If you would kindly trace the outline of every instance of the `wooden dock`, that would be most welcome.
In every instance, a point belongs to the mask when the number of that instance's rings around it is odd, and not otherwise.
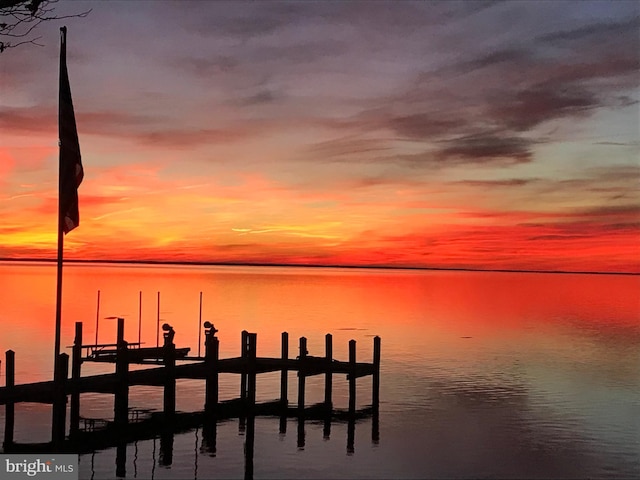
[[[177,349],[173,342],[174,332],[170,326],[164,325],[164,346],[145,349],[139,343],[129,344],[124,339],[124,319],[118,318],[116,344],[84,345],[82,341],[82,323],[77,322],[69,377],[69,355],[61,353],[54,381],[15,385],[15,354],[10,350],[5,353],[6,387],[0,387],[0,404],[5,406],[4,452],[37,450],[78,452],[82,450],[115,446],[124,439],[132,440],[146,438],[168,428],[175,432],[198,425],[210,425],[220,419],[232,417],[253,419],[257,415],[273,415],[281,418],[296,417],[303,423],[305,418],[346,419],[351,423],[363,415],[373,415],[376,421],[379,404],[380,358],[380,337],[373,338],[373,363],[356,362],[356,341],[349,341],[349,361],[334,360],[331,333],[325,336],[325,357],[308,356],[306,337],[299,338],[299,351],[296,358],[289,358],[288,333],[282,332],[281,354],[279,358],[257,357],[257,334],[242,331],[240,357],[220,359],[217,331],[209,322],[205,322],[205,357],[187,357],[188,349]],[[46,444],[15,444],[14,439],[15,418],[14,405],[23,402],[45,403],[53,405],[51,442]],[[150,413],[140,421],[129,408],[129,388],[135,384],[163,387],[163,411]],[[80,394],[89,392],[114,394],[114,420],[95,427],[97,422],[80,418]],[[202,412],[176,412],[176,379],[200,379],[206,381]],[[280,398],[268,403],[256,403],[256,374],[281,371]],[[240,374],[240,398],[220,403],[218,396],[218,376],[222,373]],[[324,374],[325,378],[324,402],[305,409],[305,381],[307,377]],[[346,374],[349,384],[349,407],[343,411],[332,408],[333,374]],[[356,411],[356,379],[368,375],[373,377],[371,407]],[[81,377],[81,364],[90,361],[115,363],[115,373]],[[298,372],[297,406],[290,406],[288,397],[288,371]],[[161,364],[161,366],[142,370],[129,370],[130,364]],[[68,435],[66,429],[66,406],[70,397]]]

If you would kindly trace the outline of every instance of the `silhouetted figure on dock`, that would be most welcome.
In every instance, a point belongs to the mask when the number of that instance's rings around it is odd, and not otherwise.
[[[207,329],[205,333],[206,335],[210,335],[215,336],[215,335],[219,330],[215,328],[214,324],[206,320],[203,326]]]
[[[173,340],[175,335],[175,331],[171,325],[170,327],[170,325],[166,323],[162,325],[163,335],[165,342],[165,344],[174,344]]]

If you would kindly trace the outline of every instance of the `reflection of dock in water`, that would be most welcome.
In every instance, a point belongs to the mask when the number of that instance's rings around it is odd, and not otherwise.
[[[0,404],[5,404],[4,452],[65,452],[83,453],[116,446],[118,458],[126,457],[126,445],[137,440],[161,438],[162,461],[171,463],[173,434],[203,428],[203,449],[215,448],[217,421],[239,417],[241,431],[245,430],[246,442],[247,475],[252,478],[253,441],[255,416],[280,417],[280,433],[286,433],[287,418],[298,418],[298,447],[304,447],[304,420],[324,421],[324,437],[329,437],[332,421],[346,421],[348,425],[347,451],[352,451],[356,420],[372,415],[372,440],[377,443],[380,363],[380,337],[373,338],[373,363],[356,362],[356,341],[349,341],[349,361],[333,360],[332,336],[327,334],[325,340],[325,357],[308,356],[306,337],[300,338],[298,357],[289,359],[288,333],[282,333],[281,358],[257,357],[257,334],[243,331],[240,357],[220,359],[217,331],[209,322],[205,323],[205,356],[189,357],[187,348],[176,348],[173,342],[174,330],[165,323],[163,347],[141,348],[140,343],[130,344],[124,340],[124,319],[118,318],[117,343],[88,345],[82,344],[82,323],[76,323],[76,335],[73,347],[70,379],[68,373],[70,356],[61,353],[53,381],[15,385],[15,357],[13,351],[6,351],[6,386],[0,388]],[[52,441],[40,444],[19,444],[13,441],[15,404],[22,401],[53,404]],[[176,379],[201,379],[205,381],[204,411],[188,413],[176,411]],[[80,418],[80,394],[88,392],[114,394],[114,421]],[[135,385],[163,386],[163,412],[129,409],[129,387]],[[281,371],[280,399],[265,403],[256,403],[256,376],[261,373]],[[240,398],[222,402],[218,400],[218,377],[220,373],[241,374]],[[349,384],[349,407],[343,410],[332,408],[333,374],[346,374]],[[305,407],[306,377],[321,374],[325,376],[324,402]],[[372,375],[372,402],[369,408],[356,409],[356,378]],[[115,373],[81,377],[81,364],[88,361],[115,363]],[[297,406],[290,406],[287,396],[289,371],[298,371]],[[129,371],[130,364],[161,364],[161,367]],[[70,396],[69,433],[66,432],[66,396]],[[120,460],[118,470],[125,467]]]
[[[194,460],[194,479],[198,477],[198,457],[203,454],[214,458],[217,453],[217,439],[219,423],[229,421],[224,419],[220,420],[208,419],[204,412],[177,414],[176,422],[170,426],[157,424],[154,428],[140,430],[123,439],[119,436],[112,437],[115,442],[108,446],[116,448],[116,477],[126,477],[127,456],[133,453],[135,460],[133,467],[136,468],[135,461],[140,461],[137,451],[137,442],[143,440],[153,440],[153,466],[170,467],[173,463],[174,435],[194,432],[195,437]],[[353,416],[347,411],[339,411],[327,412],[321,403],[314,406],[306,408],[304,416],[296,415],[280,416],[280,434],[286,436],[288,423],[297,423],[297,449],[304,449],[306,436],[305,421],[316,423],[324,421],[323,439],[330,440],[331,423],[347,423],[346,453],[350,456],[355,450],[354,440],[356,424],[367,418],[372,417],[372,442],[377,444],[379,439],[378,426],[378,414],[373,412],[372,408],[359,409]],[[255,439],[255,424],[256,414],[248,417],[239,417],[238,433],[244,436],[244,463],[245,478],[249,479],[253,478],[253,470]],[[162,422],[162,416],[158,411],[156,419],[148,419],[149,422]],[[159,448],[156,456],[156,443],[159,439]],[[87,448],[86,453],[99,449]],[[259,415],[272,415],[266,412]],[[152,469],[151,478],[155,477]]]

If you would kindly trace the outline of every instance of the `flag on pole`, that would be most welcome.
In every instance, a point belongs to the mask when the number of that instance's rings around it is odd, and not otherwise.
[[[60,153],[59,160],[60,164],[59,189],[59,206],[60,224],[62,231],[66,234],[79,225],[78,188],[84,177],[74,112],[66,62],[66,27],[62,27],[61,32],[60,74],[59,87],[59,141]]]

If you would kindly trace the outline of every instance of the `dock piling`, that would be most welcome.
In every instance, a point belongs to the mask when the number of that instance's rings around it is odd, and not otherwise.
[[[63,353],[58,355],[58,360],[54,374],[53,394],[52,435],[52,445],[54,451],[59,451],[64,441],[66,426],[66,384],[68,375],[69,363],[69,357],[67,353]]]
[[[116,374],[117,382],[115,390],[114,407],[114,421],[117,427],[125,427],[128,422],[128,395],[129,391],[128,376],[128,352],[127,343],[124,339],[124,318],[117,318],[117,337]]]
[[[324,400],[325,408],[330,412],[332,408],[332,369],[331,371],[333,349],[332,346],[332,335],[328,333],[325,337],[325,351],[326,365],[325,380],[325,393]]]
[[[381,340],[379,336],[374,336],[373,359],[372,389],[372,407],[375,413],[379,408],[379,398],[380,376],[381,343]]]
[[[349,384],[349,413],[351,417],[355,414],[356,406],[356,340],[349,340],[349,367],[350,373],[348,374]]]
[[[281,406],[286,409],[288,405],[288,370],[285,365],[281,370],[281,377],[280,400]],[[282,332],[281,337],[281,358],[284,364],[288,359],[288,332]]]
[[[256,377],[257,369],[256,371],[257,345],[257,333],[247,333],[247,369],[248,376],[247,389],[248,411],[253,415],[256,399]]]
[[[245,329],[241,333],[241,357],[243,361],[243,369],[241,374],[240,397],[244,403],[246,401],[247,393],[247,378],[245,366],[246,364],[248,348],[248,333]]]
[[[215,327],[209,322],[205,322],[204,327],[206,328],[205,333],[205,366],[206,370],[205,377],[205,411],[209,416],[216,413],[218,401],[218,371],[219,349],[219,340],[215,335],[216,331]]]
[[[71,390],[70,413],[70,437],[76,436],[79,432],[80,414],[80,395],[78,385],[77,385],[81,377],[82,349],[83,326],[82,322],[75,322],[75,335],[72,353],[72,362],[71,375],[72,379]]]
[[[14,435],[15,409],[14,401],[8,401],[5,406],[5,419],[4,442],[5,448],[13,443]],[[5,352],[5,377],[6,387],[12,392],[15,385],[15,353],[12,349]]]
[[[299,355],[298,384],[298,415],[304,415],[305,399],[306,368],[305,361],[308,353],[307,348],[307,341],[306,337],[301,337],[299,341]]]
[[[175,346],[173,339],[175,334],[174,330],[170,325],[165,323],[162,327],[164,340],[163,351],[165,369],[164,388],[164,397],[163,404],[165,420],[171,421],[175,418],[176,402],[176,355]]]

